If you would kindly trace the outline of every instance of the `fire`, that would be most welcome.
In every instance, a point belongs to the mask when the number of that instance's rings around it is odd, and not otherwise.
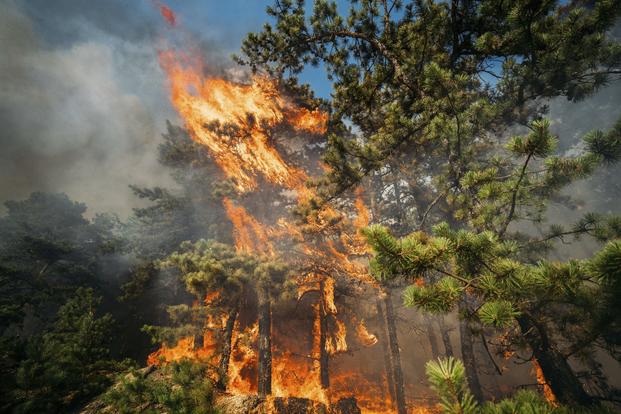
[[[235,206],[231,200],[224,198],[223,203],[226,209],[227,215],[233,224],[234,228],[234,235],[236,250],[247,254],[259,253],[266,254],[273,256],[274,254],[273,248],[266,230],[262,225],[241,206]]]
[[[256,343],[258,335],[258,322],[240,332],[239,327],[239,323],[236,323],[236,328],[234,331],[232,341],[233,346],[231,358],[229,365],[227,390],[232,393],[237,394],[252,394],[257,392],[256,371],[256,366],[258,358],[257,354],[252,344]]]
[[[336,319],[336,327],[334,335],[326,342],[326,348],[329,354],[332,355],[339,353],[347,352],[348,348],[346,338],[347,330],[345,325],[343,321]]]
[[[340,313],[335,300],[335,276],[344,275],[361,280],[366,286],[377,287],[377,283],[368,273],[366,262],[368,247],[359,230],[370,223],[370,213],[364,202],[362,191],[356,191],[355,214],[352,218],[328,204],[308,218],[302,227],[286,218],[286,211],[271,219],[275,224],[261,222],[238,202],[224,197],[223,205],[232,224],[236,250],[241,253],[277,257],[279,242],[296,245],[287,261],[304,269],[298,277],[298,303],[306,293],[320,292],[312,306],[314,318],[307,347],[301,354],[287,348],[289,338],[277,331],[278,321],[272,320],[272,395],[282,397],[297,396],[328,404],[344,397],[355,397],[364,413],[383,413],[393,411],[386,376],[370,379],[356,372],[337,373],[330,371],[330,387],[322,388],[320,355],[326,353],[335,359],[349,351],[347,326],[354,327],[358,342],[365,347],[372,347],[379,339],[368,331],[365,322]],[[215,162],[241,195],[257,190],[262,182],[293,193],[299,202],[307,202],[316,197],[315,192],[304,185],[309,179],[305,171],[289,164],[276,148],[274,131],[291,129],[310,134],[323,134],[327,132],[328,114],[320,110],[301,107],[281,93],[277,82],[259,75],[241,83],[206,75],[205,65],[202,59],[173,50],[166,50],[159,53],[160,64],[168,79],[171,102],[182,119],[192,139],[206,147]],[[234,325],[228,371],[227,391],[236,394],[253,394],[258,392],[258,323],[238,318]],[[205,335],[203,348],[196,349],[194,337],[182,338],[173,348],[165,345],[148,357],[151,364],[185,358],[213,358],[217,356],[217,340],[211,332],[222,332],[226,323],[226,317],[213,316]],[[171,27],[177,24],[176,16],[168,7],[157,3],[161,13]],[[205,298],[207,305],[218,298],[217,293]],[[325,328],[323,350],[320,338],[322,321]],[[303,336],[298,329],[294,334]]]
[[[162,362],[168,362],[180,360],[184,358],[190,358],[194,359],[196,356],[194,352],[194,337],[187,337],[179,340],[174,347],[170,347],[165,344],[162,345],[161,348],[149,355],[147,361],[147,365],[158,365]]]
[[[324,294],[322,298],[324,302],[324,308],[326,311],[326,313],[336,315],[338,312],[336,306],[334,302],[334,279],[330,278],[326,278],[324,281]]]
[[[175,13],[167,6],[156,0],[153,1],[153,2],[155,6],[159,9],[160,13],[162,16],[166,21],[170,27],[175,27],[177,23],[177,19]]]
[[[357,331],[358,337],[362,344],[368,347],[374,345],[379,341],[376,335],[369,333],[363,319],[362,319],[357,326]]]
[[[208,148],[215,161],[222,169],[226,176],[234,181],[239,191],[244,192],[256,189],[258,175],[270,182],[288,188],[301,188],[307,177],[302,171],[288,165],[270,144],[270,129],[285,122],[296,129],[312,133],[324,132],[327,114],[296,107],[279,94],[276,83],[268,78],[255,75],[249,84],[241,84],[221,79],[202,76],[204,64],[201,60],[186,57],[171,50],[160,52],[160,63],[168,77],[173,105],[183,119],[192,138]]]
[[[541,388],[544,396],[549,403],[556,405],[557,401],[556,397],[548,384],[546,380],[542,369],[540,365],[537,360],[533,356],[532,362],[535,372],[537,382]]]
[[[328,114],[317,109],[313,110],[309,110],[305,108],[299,108],[299,109],[291,111],[289,122],[297,129],[316,134],[325,134],[327,128]]]

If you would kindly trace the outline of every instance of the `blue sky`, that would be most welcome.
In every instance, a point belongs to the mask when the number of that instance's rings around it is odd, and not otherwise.
[[[214,41],[221,47],[232,53],[237,52],[243,40],[248,32],[260,31],[264,23],[269,21],[266,11],[266,7],[273,4],[273,0],[227,0],[223,1],[211,0],[204,1],[196,0],[185,1],[181,0],[173,0],[165,3],[177,13],[181,25],[184,25],[201,36]],[[330,84],[326,78],[322,69],[310,67],[302,75],[300,80],[310,83],[317,94],[322,97],[329,97],[331,89]],[[336,3],[341,9],[346,10],[347,2],[341,0]],[[308,1],[307,8],[310,13],[312,5]]]

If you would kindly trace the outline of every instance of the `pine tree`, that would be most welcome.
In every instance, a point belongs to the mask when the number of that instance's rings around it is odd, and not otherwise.
[[[30,337],[26,345],[26,358],[21,360],[17,369],[15,388],[5,395],[9,397],[6,402],[12,404],[11,412],[21,413],[54,412],[63,411],[100,392],[109,386],[116,371],[123,367],[110,357],[109,346],[113,321],[111,315],[97,316],[96,310],[102,299],[95,297],[92,289],[78,288],[75,293],[59,310],[52,328],[44,334]]]
[[[530,391],[522,390],[516,393],[512,398],[494,402],[489,402],[483,405],[478,405],[469,390],[463,363],[459,360],[449,357],[433,361],[429,361],[426,365],[426,373],[431,386],[438,395],[441,401],[441,406],[444,414],[494,414],[515,413],[546,414],[570,412],[564,408],[556,408],[551,405],[540,396]]]
[[[565,386],[556,386],[557,397],[568,402],[591,402],[565,360],[551,354],[549,343],[563,324],[579,331],[585,343],[611,340],[614,323],[598,305],[588,314],[603,325],[574,323],[578,314],[596,294],[578,282],[574,264],[538,264],[556,241],[578,234],[604,239],[618,238],[616,219],[589,215],[570,229],[554,224],[545,230],[543,220],[547,205],[560,199],[560,191],[573,181],[582,179],[619,158],[621,123],[606,132],[596,130],[585,137],[581,155],[569,157],[555,154],[556,140],[545,117],[549,98],[564,96],[575,102],[585,98],[621,74],[621,45],[606,35],[621,12],[621,4],[612,0],[592,3],[461,1],[448,2],[369,0],[352,2],[346,17],[340,14],[335,3],[317,0],[309,17],[302,1],[280,0],[267,12],[276,21],[258,33],[249,34],[237,61],[282,80],[284,86],[297,87],[299,73],[307,66],[321,63],[333,85],[334,95],[324,103],[331,110],[330,131],[323,161],[330,167],[324,177],[316,183],[320,196],[314,205],[347,198],[347,191],[359,185],[377,187],[383,215],[378,221],[391,227],[401,240],[394,239],[383,230],[371,228],[367,234],[377,253],[370,269],[378,279],[428,277],[430,285],[409,287],[404,294],[405,303],[444,313],[462,300],[461,316],[470,322],[505,328],[508,322],[521,324],[531,349],[552,360],[542,368],[551,385],[560,380]],[[551,290],[538,291],[532,284],[516,287],[513,283],[525,274],[538,273]],[[559,274],[569,274],[580,288],[577,296],[558,283]],[[520,223],[530,221],[546,234],[541,238],[518,231]],[[546,312],[556,312],[552,322],[536,325]],[[561,314],[560,301],[569,302],[574,311]],[[506,134],[517,129],[530,131],[509,140]],[[522,304],[538,303],[527,310]],[[542,306],[552,300],[556,306]]]
[[[273,258],[237,253],[233,247],[213,241],[200,240],[194,243],[188,242],[182,243],[179,250],[158,263],[161,268],[171,268],[176,269],[187,290],[196,298],[194,305],[175,305],[168,308],[171,324],[167,326],[146,326],[145,330],[150,333],[155,341],[175,344],[180,338],[190,336],[201,337],[209,330],[217,340],[219,345],[217,354],[211,356],[218,360],[214,365],[218,367],[218,385],[224,388],[232,349],[232,337],[236,319],[242,307],[248,304],[248,296],[255,296],[258,303],[257,317],[259,325],[258,341],[259,393],[262,397],[271,393],[271,302],[290,295],[293,284],[290,279],[288,267]],[[219,321],[223,315],[228,315],[223,326],[210,327],[206,322],[212,318]],[[210,298],[207,304],[205,298]]]

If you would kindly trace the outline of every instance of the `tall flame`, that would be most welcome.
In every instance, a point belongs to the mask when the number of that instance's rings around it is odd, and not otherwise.
[[[330,390],[321,387],[319,359],[321,349],[319,337],[321,317],[329,317],[331,321],[324,346],[329,355],[334,356],[348,351],[347,326],[335,302],[333,274],[346,274],[376,288],[377,284],[369,275],[365,264],[357,261],[368,254],[367,246],[359,230],[369,224],[370,216],[360,191],[354,203],[356,214],[352,220],[328,204],[316,215],[309,218],[304,231],[284,217],[280,217],[273,227],[260,222],[239,203],[227,198],[223,199],[223,205],[232,224],[236,250],[243,253],[276,256],[278,252],[274,242],[279,239],[295,242],[306,267],[313,269],[298,277],[298,302],[306,292],[319,291],[319,280],[323,281],[323,292],[315,304],[311,349],[308,355],[295,354],[289,350],[273,349],[272,361],[273,379],[272,389],[275,396],[295,396],[307,398],[327,404],[343,397],[355,396],[364,413],[381,413],[391,411],[391,402],[387,392],[386,377],[373,382],[356,373],[333,375]],[[205,75],[205,65],[202,59],[173,50],[166,50],[159,53],[160,64],[169,81],[171,102],[181,117],[192,139],[206,147],[213,159],[241,195],[256,190],[263,181],[281,189],[292,190],[300,202],[312,199],[316,194],[304,185],[308,178],[306,172],[287,163],[275,146],[273,132],[284,127],[311,134],[325,134],[329,115],[317,109],[309,110],[299,106],[280,93],[277,83],[266,77],[254,76],[245,84]],[[258,392],[256,378],[258,323],[243,327],[238,318],[234,327],[227,390],[233,393],[246,394]],[[208,358],[216,353],[215,341],[206,333],[203,349],[196,350],[193,337],[181,339],[175,347],[163,346],[148,358],[150,364],[183,358]],[[378,339],[367,328],[363,319],[353,325],[359,341],[363,346],[374,346]],[[334,223],[343,223],[343,229],[327,238],[317,237],[311,242],[306,240],[309,233],[319,235]],[[160,12],[171,28],[178,23],[171,9],[157,2]],[[224,320],[213,319],[211,328],[215,331],[223,329]]]
[[[201,60],[169,50],[160,52],[160,63],[169,78],[172,103],[182,117],[191,136],[194,140],[208,147],[212,156],[228,178],[232,179],[241,193],[256,189],[259,175],[272,183],[291,188],[300,188],[306,179],[304,172],[288,165],[270,144],[269,130],[279,124],[286,123],[297,129],[313,133],[325,133],[326,114],[297,107],[290,103],[278,93],[276,84],[267,77],[254,76],[249,84],[236,83],[219,78],[202,76],[204,64]]]

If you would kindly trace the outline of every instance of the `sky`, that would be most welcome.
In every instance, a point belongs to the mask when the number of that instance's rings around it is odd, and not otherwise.
[[[125,219],[138,202],[128,186],[173,186],[168,171],[157,162],[157,147],[167,119],[179,124],[179,120],[169,103],[165,78],[158,64],[156,51],[169,31],[153,0],[0,0],[0,165],[0,201],[25,198],[33,191],[65,192],[72,198],[86,203],[91,215],[97,212],[113,212]],[[167,0],[166,4],[176,13],[178,25],[191,34],[209,61],[224,66],[230,65],[230,55],[238,51],[247,32],[260,30],[268,17],[264,10],[273,0]],[[612,123],[621,99],[621,88],[616,84],[579,106],[570,105],[561,99],[551,103],[551,113],[557,129],[566,138],[561,148],[570,149],[582,133],[594,126],[605,128]],[[320,69],[305,72],[301,79],[309,82],[319,96],[329,97],[330,86]],[[339,0],[339,6],[343,11],[346,1]]]

